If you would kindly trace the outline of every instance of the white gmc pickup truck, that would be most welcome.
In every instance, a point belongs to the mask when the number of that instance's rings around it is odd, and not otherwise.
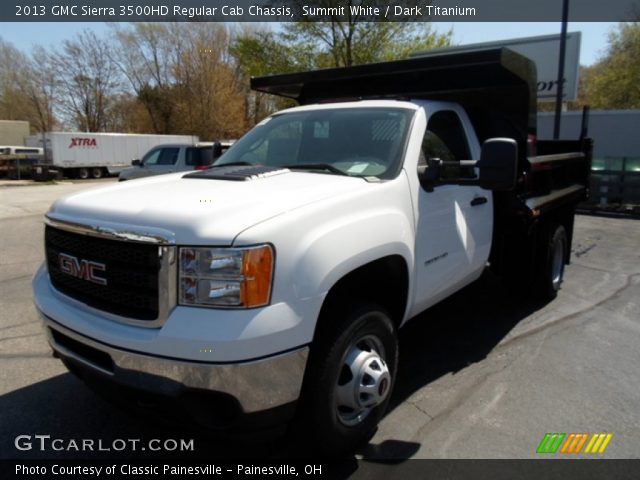
[[[367,439],[384,413],[393,388],[398,360],[397,330],[409,319],[477,279],[488,265],[498,274],[549,299],[556,295],[569,257],[575,206],[587,193],[591,140],[535,142],[535,72],[530,61],[505,48],[471,53],[440,55],[386,63],[252,79],[253,89],[294,98],[303,105],[269,116],[236,143],[208,170],[154,177],[81,192],[58,200],[46,215],[45,240],[46,260],[33,279],[34,297],[56,356],[91,386],[119,401],[138,402],[142,409],[165,408],[213,429],[267,428],[294,420],[312,430],[314,441],[333,452],[350,450]]]

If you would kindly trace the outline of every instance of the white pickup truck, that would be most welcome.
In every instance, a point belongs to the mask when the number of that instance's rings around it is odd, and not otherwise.
[[[311,430],[313,441],[332,452],[350,450],[367,439],[384,413],[393,388],[398,362],[397,330],[409,319],[477,279],[488,264],[498,274],[550,299],[557,294],[569,258],[575,205],[586,196],[590,157],[590,139],[538,143],[535,157],[535,71],[528,60],[504,48],[321,71],[253,78],[252,88],[294,98],[304,105],[271,115],[234,144],[211,169],[171,174],[84,191],[58,200],[46,215],[45,240],[46,260],[33,279],[34,297],[56,356],[90,385],[119,399],[139,403],[140,409],[166,408],[214,429],[268,428],[293,420]]]

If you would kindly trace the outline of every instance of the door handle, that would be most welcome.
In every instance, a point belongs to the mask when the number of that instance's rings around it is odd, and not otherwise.
[[[471,207],[472,206],[476,206],[480,205],[485,204],[489,201],[488,200],[487,198],[483,196],[473,198],[470,202]]]

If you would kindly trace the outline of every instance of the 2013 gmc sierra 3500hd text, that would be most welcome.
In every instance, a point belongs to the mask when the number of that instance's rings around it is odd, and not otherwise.
[[[75,194],[58,200],[46,215],[45,243],[46,260],[33,279],[34,296],[55,354],[91,386],[120,400],[146,395],[177,400],[191,420],[218,429],[266,428],[293,421],[312,429],[314,441],[330,452],[345,452],[367,440],[385,411],[394,385],[398,359],[397,330],[408,320],[478,278],[487,266],[520,288],[551,300],[558,292],[570,251],[575,205],[587,195],[591,140],[535,142],[536,74],[531,61],[505,48],[467,53],[441,54],[400,61],[251,79],[253,89],[295,99],[302,105],[269,116],[237,142],[209,169],[142,179]]]

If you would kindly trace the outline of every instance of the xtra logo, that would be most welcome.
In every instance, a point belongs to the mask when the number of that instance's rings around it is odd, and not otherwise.
[[[612,433],[568,433],[546,433],[535,452],[539,454],[550,454],[561,453],[572,454],[583,453],[600,454],[604,453],[612,437]],[[587,446],[582,450],[585,445]]]
[[[97,147],[97,142],[95,138],[89,138],[78,137],[70,139],[72,140],[68,148],[81,147]]]

